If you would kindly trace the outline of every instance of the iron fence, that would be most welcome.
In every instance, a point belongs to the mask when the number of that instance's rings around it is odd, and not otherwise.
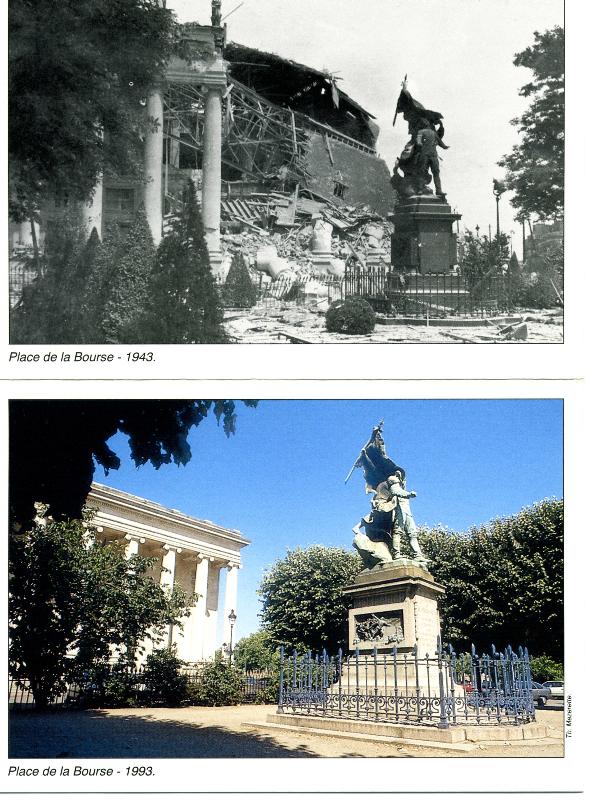
[[[457,316],[489,316],[510,311],[513,307],[514,293],[509,273],[489,274],[474,282],[463,275],[456,273],[415,274],[396,272],[388,267],[364,267],[357,265],[347,268],[343,280],[343,296],[361,296],[369,300],[377,311],[405,317],[428,318],[443,318]]]
[[[450,649],[443,652],[440,647],[434,656],[417,657],[417,646],[409,652],[400,652],[394,646],[390,652],[353,653],[345,657],[340,649],[336,657],[328,657],[325,651],[319,655],[293,653],[288,659],[281,652],[281,659],[278,712],[285,713],[415,725],[428,725],[443,728],[459,724],[485,725],[522,724],[533,721],[535,717],[528,653],[520,648],[516,654],[509,646],[502,654],[492,649],[491,654],[477,655],[474,648],[468,656],[459,656]]]

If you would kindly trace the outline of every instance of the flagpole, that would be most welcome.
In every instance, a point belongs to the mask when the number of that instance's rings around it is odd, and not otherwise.
[[[384,420],[381,421],[373,430],[370,438],[363,447],[360,452],[360,454],[351,468],[344,481],[344,484],[346,484],[356,468],[359,466],[359,461],[363,451],[366,449],[373,440],[377,431],[381,432],[384,424]]]
[[[393,122],[393,127],[394,127],[398,113],[398,101]],[[407,80],[407,73],[402,83],[402,91],[405,89]]]

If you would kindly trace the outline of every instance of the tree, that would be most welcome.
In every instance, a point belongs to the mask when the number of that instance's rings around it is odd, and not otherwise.
[[[202,343],[207,344],[224,342],[225,337],[222,325],[223,313],[218,292],[211,270],[205,237],[193,182],[189,180],[184,193],[184,203],[180,216],[172,220],[171,229],[164,236],[158,249],[156,269],[149,290],[149,303],[143,322],[143,341],[162,344]]]
[[[277,561],[263,577],[258,593],[262,599],[261,619],[265,630],[274,646],[284,646],[289,650],[320,650],[324,648],[333,653],[340,647],[347,648],[347,618],[348,604],[342,592],[342,587],[351,581],[362,569],[361,559],[357,555],[343,549],[315,545],[304,549],[298,548],[288,552],[285,558]]]
[[[260,630],[240,639],[236,644],[233,653],[233,660],[235,665],[241,669],[264,670],[276,664],[278,658],[276,649],[273,645],[268,632],[264,630]]]
[[[75,216],[65,215],[59,223],[48,230],[44,252],[38,263],[38,277],[23,293],[21,302],[11,315],[11,343],[40,344],[62,344],[77,343],[82,340],[84,321],[82,298],[100,248],[100,242],[95,228],[89,238]]]
[[[250,308],[255,305],[257,298],[257,290],[251,278],[249,271],[242,253],[237,253],[233,257],[223,289],[223,299],[224,305],[231,307],[246,308]]]
[[[501,232],[490,240],[487,236],[479,237],[467,229],[464,235],[461,269],[463,274],[467,280],[470,288],[474,289],[486,276],[496,273],[498,267],[509,261],[509,246],[507,236]]]
[[[82,321],[79,342],[93,344],[105,343],[105,337],[103,323],[105,307],[109,294],[111,285],[124,244],[119,224],[115,222],[105,224],[103,239],[98,248],[91,269],[85,282],[80,301],[80,305]]]
[[[230,400],[15,400],[10,402],[10,462],[9,466],[11,519],[13,524],[26,529],[34,515],[34,503],[40,501],[51,506],[52,514],[56,519],[79,518],[91,485],[96,465],[102,466],[106,471],[119,468],[121,461],[108,445],[108,440],[119,431],[128,435],[132,459],[137,467],[149,462],[156,468],[169,463],[186,464],[193,455],[187,437],[212,411],[228,436],[236,430],[236,402]],[[257,401],[244,401],[246,406],[255,406]]]
[[[155,263],[155,247],[144,209],[140,207],[122,247],[116,254],[116,262],[108,268],[110,278],[105,287],[105,297],[100,326],[103,332],[105,342],[109,344],[120,344],[143,343],[140,321],[147,305],[149,293],[149,284]]]
[[[515,146],[510,154],[503,157],[499,165],[506,168],[506,185],[514,194],[510,204],[517,210],[516,219],[520,222],[535,215],[539,220],[554,219],[562,217],[564,205],[564,30],[557,26],[542,33],[535,32],[534,44],[516,55],[513,64],[531,69],[534,78],[522,87],[519,95],[531,98],[531,104],[524,114],[511,122],[521,135],[521,142]]]
[[[90,521],[73,520],[55,521],[45,515],[45,506],[29,531],[11,537],[10,547],[9,626],[9,660],[11,674],[21,682],[28,681],[38,709],[42,709],[65,688],[67,680],[107,660],[113,648],[119,648],[125,664],[134,664],[143,639],[158,641],[168,624],[177,623],[187,612],[187,597],[178,587],[169,595],[146,574],[154,560],[136,556],[126,560],[122,546],[98,544]]]
[[[11,216],[17,221],[34,218],[46,198],[57,191],[66,201],[88,200],[101,173],[138,175],[140,171],[141,135],[154,123],[145,116],[145,97],[163,73],[174,44],[176,27],[173,14],[156,0],[33,0],[12,0],[9,4],[9,155]]]
[[[456,534],[441,530],[423,531],[421,537],[422,546],[430,561],[430,571],[446,589],[441,612],[444,639],[458,649],[474,643],[483,650],[494,644],[499,647],[509,644],[527,646],[532,655],[545,654],[562,661],[563,635],[563,502],[559,500],[545,500],[521,511],[517,515],[497,520],[463,534]]]

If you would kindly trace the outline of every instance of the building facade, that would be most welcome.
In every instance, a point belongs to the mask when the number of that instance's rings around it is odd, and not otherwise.
[[[190,663],[211,659],[218,648],[231,642],[233,633],[230,615],[238,613],[237,602],[238,574],[241,567],[240,550],[249,543],[239,531],[225,528],[207,520],[201,520],[144,499],[94,482],[86,504],[97,511],[94,522],[98,529],[98,539],[103,542],[124,541],[127,555],[138,554],[156,559],[150,576],[168,591],[176,583],[188,593],[195,593],[196,600],[182,626],[174,626],[169,632],[167,643],[176,645],[178,657]],[[217,635],[219,615],[223,618],[222,640]]]

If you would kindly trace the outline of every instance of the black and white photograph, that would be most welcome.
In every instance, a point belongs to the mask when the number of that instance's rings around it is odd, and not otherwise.
[[[564,339],[564,3],[560,0],[337,0],[324,1],[229,0],[9,0],[10,344],[425,343],[561,343]]]

